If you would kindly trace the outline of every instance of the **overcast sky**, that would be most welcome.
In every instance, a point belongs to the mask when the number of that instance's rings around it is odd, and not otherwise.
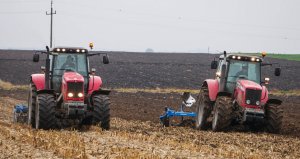
[[[144,51],[148,48],[152,48],[154,51],[177,52],[207,52],[209,47],[211,52],[219,52],[225,50],[235,52],[259,52],[263,51],[279,53],[300,53],[300,0],[54,0],[54,8],[57,13],[54,17],[54,46],[80,46],[87,47],[89,42],[94,42],[95,50],[122,51]],[[50,11],[50,0],[0,0],[0,49],[44,49],[45,45],[49,45],[50,20],[50,16],[46,16],[46,11]]]

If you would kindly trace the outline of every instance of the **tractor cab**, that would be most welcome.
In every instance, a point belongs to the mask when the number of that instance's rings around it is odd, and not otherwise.
[[[62,80],[63,77],[66,72],[75,72],[83,77],[84,81],[84,92],[87,93],[87,89],[89,76],[88,70],[89,70],[87,63],[88,63],[87,55],[88,51],[86,49],[80,48],[71,48],[67,49],[63,48],[54,48],[53,51],[54,54],[49,58],[53,61],[49,62],[51,63],[50,72],[52,73],[51,80],[51,84],[53,88],[56,92],[60,92],[61,88]]]
[[[256,56],[252,56],[235,54],[230,54],[232,55],[229,55],[224,58],[224,54],[220,56],[219,61],[217,68],[216,77],[220,82],[220,88],[218,89],[231,93],[233,93],[235,87],[238,80],[249,80],[259,84],[261,83],[261,64],[263,60],[261,57]],[[211,62],[215,64],[216,61]],[[213,69],[213,65],[212,63],[212,67]]]

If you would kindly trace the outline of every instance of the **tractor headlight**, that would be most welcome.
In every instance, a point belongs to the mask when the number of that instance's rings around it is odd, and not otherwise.
[[[83,93],[78,93],[78,97],[81,97],[79,98],[83,97]]]
[[[248,100],[250,99],[246,100],[246,104],[250,104],[250,100]]]
[[[259,106],[260,104],[260,102],[258,101],[256,101],[256,105]]]
[[[72,97],[75,95],[72,93],[68,93],[67,96],[71,98]]]

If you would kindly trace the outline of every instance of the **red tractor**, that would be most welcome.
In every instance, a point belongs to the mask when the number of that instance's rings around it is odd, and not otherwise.
[[[47,54],[46,63],[46,67],[41,67],[44,73],[32,74],[30,78],[30,88],[28,102],[28,124],[37,129],[51,129],[58,128],[65,125],[66,121],[73,121],[79,125],[84,124],[88,125],[95,124],[106,130],[110,128],[110,101],[108,97],[110,91],[101,89],[102,81],[100,77],[95,75],[95,69],[89,69],[89,57],[91,56],[104,54],[103,57],[103,63],[108,65],[109,61],[107,54],[103,53],[89,53],[87,49],[71,47],[56,47],[51,50],[46,46],[47,51],[43,52],[36,52],[33,57],[34,62],[39,62],[39,53]]]
[[[257,129],[266,128],[268,132],[278,133],[281,129],[283,114],[283,112],[280,106],[282,101],[275,99],[269,99],[268,95],[268,91],[265,85],[269,83],[269,78],[265,78],[264,82],[261,79],[261,66],[273,65],[269,63],[263,63],[265,52],[262,57],[239,54],[229,54],[228,56],[224,50],[224,54],[219,57],[219,61],[213,60],[210,67],[217,70],[215,79],[208,79],[203,82],[196,104],[196,128],[202,130],[209,128],[209,121],[211,121],[212,129],[214,131],[225,131],[230,125],[235,123],[246,124],[253,128]],[[280,76],[281,68],[275,68],[275,76]]]

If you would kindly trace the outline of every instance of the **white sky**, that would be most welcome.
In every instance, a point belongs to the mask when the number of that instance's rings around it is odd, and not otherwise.
[[[124,51],[144,51],[148,48],[152,48],[155,51],[178,52],[207,52],[209,46],[211,52],[219,52],[224,50],[238,52],[259,52],[263,51],[281,53],[300,53],[300,0],[54,0],[54,8],[57,13],[54,17],[54,46],[79,46],[88,47],[88,42],[94,42],[95,50]],[[45,15],[45,11],[50,11],[50,0],[0,0],[0,49],[44,49],[45,45],[49,45],[50,17]]]

